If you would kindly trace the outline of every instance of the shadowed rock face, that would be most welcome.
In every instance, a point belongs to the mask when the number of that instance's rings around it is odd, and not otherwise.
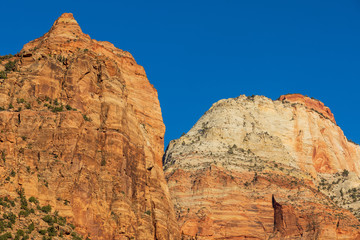
[[[0,150],[1,154],[0,171],[1,181],[0,196],[16,197],[16,189],[23,188],[27,196],[36,196],[42,204],[49,204],[62,215],[74,222],[77,227],[77,231],[94,239],[178,239],[177,225],[162,168],[164,126],[156,90],[147,79],[144,69],[136,63],[131,54],[116,48],[110,43],[93,40],[82,32],[72,14],[64,13],[54,24],[48,33],[24,46],[23,50],[16,56],[2,61],[0,71],[7,69],[7,79],[0,79],[0,106],[6,110],[0,112]],[[15,67],[9,70],[9,61],[16,61]],[[16,176],[4,181],[14,169]]]
[[[179,139],[172,141],[169,145],[164,158],[164,169],[171,195],[174,201],[177,218],[185,239],[244,239],[355,239],[360,237],[359,221],[351,212],[355,213],[359,210],[357,195],[360,186],[359,175],[360,147],[347,140],[327,109],[321,102],[297,96],[295,101],[291,96],[276,101],[260,96],[251,97],[241,96],[234,99],[221,100],[213,105],[200,119],[190,131]]]

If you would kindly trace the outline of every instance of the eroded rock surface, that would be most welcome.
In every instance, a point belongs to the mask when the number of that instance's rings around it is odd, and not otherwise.
[[[25,45],[22,51],[13,57],[3,58],[0,69],[3,75],[0,80],[0,150],[1,154],[0,169],[1,184],[0,196],[16,197],[16,189],[23,188],[27,196],[36,196],[42,205],[49,204],[62,215],[74,223],[80,233],[93,239],[178,239],[178,231],[173,209],[162,169],[163,142],[164,126],[156,90],[148,81],[144,69],[136,63],[131,54],[116,48],[110,43],[93,40],[83,32],[71,14],[65,13],[54,24],[47,34]],[[13,170],[16,177],[7,178]]]
[[[319,101],[304,97],[288,95],[276,101],[260,96],[251,97],[241,96],[237,98],[221,100],[213,105],[200,119],[188,133],[169,144],[164,160],[164,169],[183,236],[188,239],[356,239],[360,238],[359,220],[350,212],[355,212],[356,202],[352,205],[353,209],[348,206],[350,199],[345,193],[356,196],[359,185],[359,173],[360,147],[348,141],[341,130],[335,123],[330,110]]]

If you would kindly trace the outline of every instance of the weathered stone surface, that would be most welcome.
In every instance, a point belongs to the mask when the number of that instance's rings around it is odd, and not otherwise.
[[[42,204],[49,204],[63,216],[74,222],[79,232],[94,239],[178,239],[178,231],[173,209],[162,168],[164,126],[156,90],[147,79],[144,69],[136,63],[131,54],[116,48],[110,43],[93,40],[82,32],[72,14],[64,13],[54,24],[48,33],[24,46],[23,50],[15,57],[2,61],[1,66],[5,66],[10,61],[17,61],[14,71],[8,71],[7,78],[0,81],[0,104],[5,110],[0,112],[0,149],[1,155],[0,170],[1,182],[0,195],[15,197],[17,188],[23,188],[27,196],[36,196]],[[16,177],[5,180],[13,169],[16,173]]]
[[[307,107],[318,112],[320,114],[329,119],[333,122],[336,123],[334,116],[329,108],[325,106],[322,102],[316,99],[310,98],[301,94],[286,94],[288,95],[283,95],[279,97],[280,102],[281,101],[285,101],[297,103],[301,103]]]
[[[276,101],[260,96],[251,97],[241,96],[234,99],[221,100],[213,105],[200,119],[188,133],[169,144],[164,160],[165,173],[182,233],[185,238],[212,239],[360,239],[359,222],[349,210],[355,211],[348,206],[350,198],[345,196],[348,190],[359,187],[359,172],[360,147],[348,141],[341,130],[331,118],[332,114],[322,103],[303,97],[287,97]]]

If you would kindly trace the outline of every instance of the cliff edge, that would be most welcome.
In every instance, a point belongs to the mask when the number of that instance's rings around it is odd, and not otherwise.
[[[35,196],[42,205],[49,205],[62,216],[74,223],[80,233],[93,239],[178,239],[178,230],[172,205],[162,169],[163,139],[165,129],[162,118],[157,92],[147,79],[144,69],[136,63],[130,53],[116,48],[111,43],[93,40],[83,32],[71,13],[64,13],[55,22],[49,31],[43,36],[26,44],[18,55],[1,57],[0,72],[0,151],[1,155],[0,168],[1,184],[0,197],[17,198],[17,191],[22,188],[26,197]]]

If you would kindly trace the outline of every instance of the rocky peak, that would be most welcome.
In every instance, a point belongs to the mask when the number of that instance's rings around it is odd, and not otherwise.
[[[67,52],[73,53],[77,49],[86,48],[91,44],[91,40],[89,36],[83,33],[80,27],[77,22],[74,18],[72,13],[64,13],[55,21],[50,30],[41,37],[32,41],[25,45],[22,51],[23,54],[27,54],[36,50],[41,49],[43,53],[48,54],[57,54]]]
[[[143,67],[137,64],[130,54],[109,43],[94,40],[82,32],[72,14],[66,13],[56,20],[51,29],[41,37],[25,45],[19,55],[1,57],[0,70],[0,199],[6,197],[11,200],[17,197],[16,189],[23,188],[25,196],[35,196],[41,205],[49,205],[62,216],[73,223],[84,237],[91,235],[91,239],[103,240],[108,239],[178,239],[178,229],[162,167],[164,126],[156,89],[149,83]],[[29,218],[35,221],[35,216],[30,212]],[[4,213],[0,205],[0,217]]]
[[[89,35],[83,33],[79,25],[71,13],[64,13],[55,21],[50,30],[41,37],[26,44],[21,51],[21,55],[32,56],[36,58],[43,58],[44,56],[53,55],[64,57],[72,56],[80,52],[92,52],[94,55],[103,56],[113,59],[120,57],[125,57],[136,64],[135,61],[130,53],[117,48],[111,43],[104,41],[98,41],[91,39]]]
[[[263,96],[241,97],[219,100],[203,115],[190,131],[179,139],[170,142],[164,159],[165,173],[174,203],[179,223],[185,239],[242,239],[246,238],[257,239],[346,239],[360,239],[360,222],[353,216],[360,211],[360,178],[360,147],[347,141],[341,129],[335,124],[331,112],[321,102],[298,94],[281,96],[280,100],[274,101]]]
[[[286,101],[296,103],[300,103],[311,109],[316,111],[332,121],[332,122],[336,124],[335,118],[330,109],[326,106],[320,101],[316,99],[305,96],[301,94],[287,94],[279,97],[280,102],[281,101]]]
[[[49,32],[50,33],[54,36],[56,36],[60,34],[63,35],[65,34],[69,36],[69,39],[73,39],[75,34],[78,34],[83,35],[83,33],[80,27],[74,17],[72,13],[63,13],[54,23],[52,27]]]

